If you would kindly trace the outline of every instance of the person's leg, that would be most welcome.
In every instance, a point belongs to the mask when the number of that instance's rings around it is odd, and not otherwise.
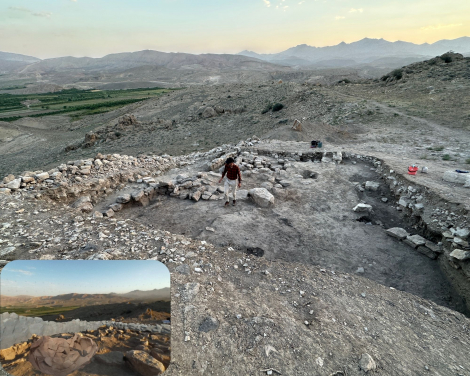
[[[235,203],[236,200],[236,196],[238,181],[236,180],[234,180],[233,187],[233,199]]]
[[[224,193],[225,203],[229,202],[229,192],[230,188],[228,179],[226,177],[224,185]]]

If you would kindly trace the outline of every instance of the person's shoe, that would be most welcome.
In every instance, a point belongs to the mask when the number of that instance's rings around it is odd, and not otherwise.
[[[236,200],[233,200],[233,206],[237,205],[236,204]]]
[[[224,205],[225,207],[229,206],[229,202],[228,201],[224,203],[226,204]]]

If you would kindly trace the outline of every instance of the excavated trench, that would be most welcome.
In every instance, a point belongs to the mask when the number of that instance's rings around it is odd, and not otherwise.
[[[240,257],[264,257],[275,262],[279,259],[292,262],[306,263],[329,270],[357,274],[393,288],[408,292],[469,315],[465,299],[453,288],[439,262],[429,258],[403,242],[386,234],[385,229],[401,226],[411,234],[426,235],[430,241],[439,241],[419,224],[419,217],[409,215],[404,211],[397,210],[396,197],[369,161],[353,161],[345,158],[342,164],[324,163],[310,160],[293,163],[292,171],[289,184],[283,188],[274,188],[275,205],[267,208],[258,207],[250,198],[237,200],[237,206],[223,207],[224,199],[195,201],[172,197],[167,194],[160,194],[146,207],[129,205],[127,215],[148,225],[175,233],[183,234],[221,246],[240,250]],[[262,174],[251,174],[244,172],[244,190],[259,187],[265,179]],[[372,205],[372,212],[357,213],[352,210],[360,201]],[[173,177],[182,173],[197,175],[193,167],[187,167],[173,172]],[[363,190],[365,181],[374,181],[380,184],[377,190]],[[217,185],[217,177],[212,177],[212,184]]]

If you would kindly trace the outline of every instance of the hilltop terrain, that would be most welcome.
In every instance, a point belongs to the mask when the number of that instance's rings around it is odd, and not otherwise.
[[[402,77],[392,72],[382,79],[352,81],[346,77],[319,77],[324,83],[275,80],[190,87],[106,113],[72,122],[63,116],[20,120],[1,125],[14,135],[0,145],[4,180],[0,205],[0,255],[6,262],[16,259],[157,259],[168,265],[172,278],[172,360],[165,375],[209,374],[349,375],[379,374],[386,375],[467,375],[470,371],[468,356],[470,293],[469,283],[470,187],[455,171],[470,168],[470,137],[466,114],[470,79],[465,72],[469,59],[456,55],[451,62],[439,61],[403,68]],[[242,169],[243,183],[235,206],[224,207],[219,168],[228,156],[234,156]],[[444,99],[426,107],[425,84],[445,91]],[[427,173],[407,174],[408,165],[427,166]],[[323,140],[323,149],[310,149],[310,140]],[[301,131],[292,130],[295,118],[302,123]]]

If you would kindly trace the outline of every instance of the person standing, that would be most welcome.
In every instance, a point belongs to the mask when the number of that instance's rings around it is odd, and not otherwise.
[[[229,195],[231,191],[233,195],[233,204],[235,207],[236,201],[236,197],[237,185],[240,189],[242,179],[240,169],[234,162],[235,162],[233,158],[229,157],[226,161],[224,170],[219,181],[220,184],[227,174],[225,182],[224,187],[225,207],[229,205]],[[237,178],[238,180],[238,186],[237,183]]]

